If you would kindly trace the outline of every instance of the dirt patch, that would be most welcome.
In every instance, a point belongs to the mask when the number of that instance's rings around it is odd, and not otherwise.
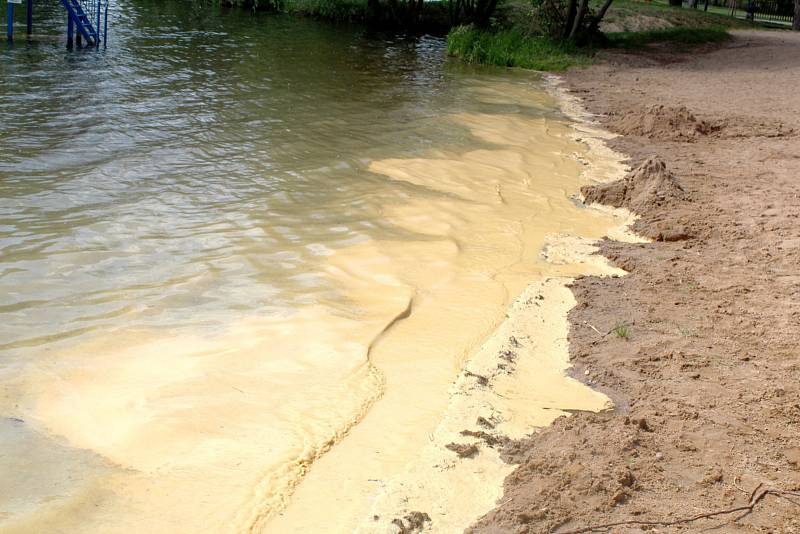
[[[491,447],[504,446],[509,443],[510,439],[506,436],[490,434],[484,431],[473,431],[468,429],[460,432],[463,436],[473,437],[482,440],[487,446]]]
[[[471,458],[479,453],[478,447],[474,444],[459,444],[453,442],[444,446],[449,450],[455,452],[459,457],[464,458]]]
[[[618,410],[605,414],[578,413],[505,448],[505,459],[520,465],[507,479],[501,503],[468,531],[476,533],[576,532],[594,525],[628,522],[606,530],[614,533],[700,531],[789,534],[800,532],[800,498],[763,491],[800,491],[800,210],[800,145],[790,133],[800,126],[800,94],[790,89],[800,83],[800,35],[776,32],[739,33],[730,45],[690,55],[612,55],[602,64],[567,75],[568,82],[603,123],[612,128],[619,117],[658,105],[687,111],[677,128],[692,135],[650,135],[644,128],[613,140],[612,145],[630,156],[635,172],[618,184],[583,191],[587,199],[632,207],[642,216],[633,229],[662,240],[638,245],[604,240],[600,252],[631,274],[618,278],[581,277],[572,286],[578,304],[570,313],[570,347],[574,377],[614,394]],[[626,338],[601,334],[624,322],[630,325]],[[638,525],[629,522],[667,522],[706,515],[680,525]],[[699,122],[723,126],[707,135],[691,126]],[[743,507],[747,513],[707,515]],[[768,129],[785,133],[767,137]]]
[[[424,531],[425,524],[431,521],[430,517],[427,513],[416,511],[412,511],[402,518],[397,518],[393,519],[391,524],[397,528],[397,534],[413,534]]]

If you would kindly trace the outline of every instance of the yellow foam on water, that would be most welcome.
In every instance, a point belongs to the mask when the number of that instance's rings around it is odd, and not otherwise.
[[[604,267],[564,246],[547,261],[540,252],[558,236],[600,237],[622,221],[616,213],[579,208],[570,198],[585,181],[576,153],[588,158],[585,148],[571,139],[569,124],[558,118],[494,112],[496,104],[556,105],[538,88],[513,83],[493,88],[479,83],[473,93],[487,109],[442,118],[470,132],[469,149],[432,150],[422,157],[373,160],[369,170],[391,181],[399,196],[383,205],[377,221],[393,230],[342,249],[326,250],[321,274],[337,292],[283,315],[237,319],[216,333],[176,334],[155,330],[100,335],[52,352],[5,373],[1,413],[21,415],[41,440],[86,453],[71,460],[75,483],[69,490],[31,489],[37,507],[16,508],[0,519],[0,532],[54,531],[119,533],[138,532],[349,532],[384,528],[389,522],[370,523],[371,518],[428,502],[441,531],[456,531],[493,504],[508,466],[487,452],[475,464],[456,464],[441,446],[485,408],[502,415],[502,432],[516,436],[570,408],[599,409],[607,399],[564,377],[565,310],[571,306],[562,282],[545,284],[545,278],[603,271]],[[486,373],[505,330],[529,332],[531,349],[514,376],[499,377],[489,397],[474,396],[461,371],[465,364]],[[514,309],[515,323],[503,323],[509,304],[537,282],[557,306],[540,315]],[[0,479],[0,499],[14,491]],[[431,466],[440,466],[438,477],[430,477]],[[45,482],[50,473],[33,473]]]

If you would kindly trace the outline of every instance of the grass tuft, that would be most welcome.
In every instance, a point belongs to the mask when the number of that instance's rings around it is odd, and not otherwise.
[[[447,50],[449,55],[457,57],[467,62],[508,67],[517,67],[535,70],[562,71],[574,66],[582,65],[589,62],[589,54],[568,43],[560,43],[543,36],[529,36],[517,30],[507,30],[496,32],[483,31],[467,26],[461,26],[452,30],[448,36]]]
[[[625,322],[620,322],[614,327],[613,331],[618,338],[626,340],[629,340],[631,332],[630,331],[630,326]]]

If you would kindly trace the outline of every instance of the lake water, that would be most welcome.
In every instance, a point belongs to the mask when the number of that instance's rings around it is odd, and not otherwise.
[[[466,358],[501,320],[507,303],[533,278],[578,271],[547,264],[539,255],[549,234],[600,237],[615,219],[578,208],[569,198],[586,179],[580,176],[586,148],[572,140],[569,124],[535,74],[467,67],[446,59],[441,38],[389,36],[356,28],[172,1],[121,0],[113,6],[108,50],[65,50],[61,7],[37,7],[36,40],[0,50],[0,532],[258,532],[268,528],[316,460],[333,447],[347,451],[347,432],[358,426],[370,446],[358,476],[366,480],[371,469],[397,471],[412,457],[447,403],[447,389]],[[358,506],[327,531],[349,531]],[[274,531],[319,531],[294,523]]]

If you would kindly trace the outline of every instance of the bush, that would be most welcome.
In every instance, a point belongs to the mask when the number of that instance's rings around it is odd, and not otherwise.
[[[566,4],[564,0],[533,0],[534,9],[532,15],[532,29],[534,33],[550,36],[554,38],[559,38],[563,37],[564,29],[566,22]]]
[[[366,20],[367,14],[367,3],[363,0],[279,0],[283,2],[285,12],[327,20],[346,22],[353,22]]]

